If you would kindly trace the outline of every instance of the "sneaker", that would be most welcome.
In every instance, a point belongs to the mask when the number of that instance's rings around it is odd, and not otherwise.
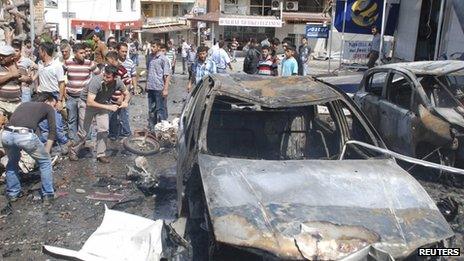
[[[6,194],[8,195],[6,196],[9,202],[14,202],[18,200],[20,198],[24,196],[23,192],[19,192],[18,194],[14,195],[10,195]]]
[[[56,197],[52,194],[46,194],[48,195],[43,195],[42,197],[42,201],[44,206],[51,206],[55,198]]]
[[[97,161],[101,163],[107,164],[111,162],[110,161],[107,156],[100,156],[102,157],[97,157]]]

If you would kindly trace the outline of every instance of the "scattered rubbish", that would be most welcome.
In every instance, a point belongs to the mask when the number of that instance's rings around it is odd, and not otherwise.
[[[60,212],[59,217],[68,221],[72,220],[71,219],[71,212],[67,211],[63,212]]]
[[[0,211],[0,219],[1,219],[13,213],[13,209],[11,204],[12,203],[8,202],[5,207],[3,207]]]
[[[55,198],[65,197],[68,196],[69,193],[64,191],[56,191],[55,194]]]
[[[171,121],[166,121],[164,120],[154,126],[156,136],[162,146],[163,147],[171,147],[175,145],[177,140],[177,134],[179,123],[179,118],[175,118]]]
[[[148,165],[145,157],[140,156],[135,159],[135,168],[127,165],[128,171],[126,175],[127,179],[134,180],[136,185],[144,194],[146,196],[152,195],[154,193],[154,189],[159,186],[159,179],[157,175],[148,172],[146,169]]]
[[[122,202],[115,203],[112,207],[111,205],[110,209],[119,210],[125,209],[132,206],[136,206],[142,203],[144,199],[144,197],[140,196],[133,198],[121,201]]]
[[[102,178],[101,176],[93,186],[96,187],[106,187],[110,185],[112,186],[124,184],[122,182],[113,178],[104,176]]]
[[[118,202],[122,201],[125,197],[123,194],[111,193],[95,192],[85,197],[88,199],[90,199],[102,201],[107,201]]]
[[[74,190],[76,191],[75,192],[79,194],[84,194],[87,192],[83,189],[78,188]]]
[[[459,204],[453,197],[448,196],[448,197],[440,199],[436,204],[438,208],[442,214],[448,222],[453,221],[457,215],[458,214]]]
[[[92,235],[87,240],[82,248],[78,251],[46,245],[43,246],[44,253],[57,258],[70,258],[93,261],[102,260],[160,260],[162,253],[162,242],[163,220],[158,220],[154,221],[146,218],[122,212],[108,209],[105,205],[105,214],[102,223]]]

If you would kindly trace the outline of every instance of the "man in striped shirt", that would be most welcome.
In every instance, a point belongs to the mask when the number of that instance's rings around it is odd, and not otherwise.
[[[275,75],[274,75],[275,67],[276,69],[277,65],[273,56],[271,55],[269,46],[263,46],[262,49],[262,55],[258,63],[258,73],[259,75],[272,76],[277,76]]]
[[[122,42],[117,45],[117,50],[119,57],[119,61],[124,69],[125,68],[131,80],[130,84],[125,83],[128,90],[132,92],[137,84],[137,79],[136,64],[127,56],[129,48],[127,44]],[[120,123],[118,131],[120,137],[127,137],[131,135],[131,130],[129,120],[129,116],[128,107],[118,109],[119,117],[119,121]]]
[[[15,52],[14,48],[8,45],[0,46],[0,113],[4,116],[9,117],[19,105],[21,101],[21,79],[24,77],[21,73],[16,64],[15,59]]]
[[[78,116],[84,114],[79,112],[86,109],[78,106],[82,90],[89,81],[93,75],[99,74],[99,70],[95,63],[95,62],[85,59],[86,52],[84,44],[75,44],[73,48],[74,54],[74,58],[69,60],[64,61],[64,68],[65,68],[67,77],[66,90],[67,99],[66,106],[68,110],[68,118],[69,138],[74,141],[78,140],[77,134],[78,130],[83,128],[84,119]]]
[[[175,72],[176,60],[176,51],[174,47],[173,48],[173,44],[172,40],[169,40],[167,44],[167,50],[165,55],[168,59],[171,67],[172,69],[172,74],[173,76]]]

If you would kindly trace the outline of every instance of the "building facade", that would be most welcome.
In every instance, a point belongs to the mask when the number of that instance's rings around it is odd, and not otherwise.
[[[305,34],[306,24],[311,23],[322,24],[330,22],[330,17],[324,13],[330,1],[324,0],[208,0],[208,14],[201,16],[192,17],[191,21],[208,22],[210,40],[221,40],[229,41],[233,38],[237,38],[240,42],[245,42],[251,38],[255,38],[259,41],[268,38],[278,37],[281,40],[285,38],[290,38],[293,42],[298,43]]]
[[[171,39],[173,40],[176,45],[180,43],[181,39],[190,39],[191,37],[190,25],[186,18],[192,13],[197,5],[195,0],[141,0],[141,9],[143,20],[143,27],[141,31],[142,39],[144,41],[150,41],[156,39],[166,42]]]
[[[75,39],[85,39],[88,34],[96,29],[104,32],[106,38],[111,35],[115,35],[118,39],[128,36],[134,30],[140,29],[142,26],[140,0],[44,0],[44,17],[46,25],[56,34],[65,39],[72,37]]]

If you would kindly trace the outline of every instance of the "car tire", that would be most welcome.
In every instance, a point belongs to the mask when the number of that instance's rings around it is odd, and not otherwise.
[[[125,138],[123,141],[123,147],[128,151],[133,153],[137,155],[146,156],[155,154],[159,152],[160,150],[160,146],[159,142],[154,139],[150,137],[138,136],[132,136]]]
[[[429,144],[421,144],[416,150],[416,158],[421,159],[429,155],[425,160],[431,162],[442,165],[447,166],[454,166],[455,164],[454,152],[446,149],[440,149],[436,150],[436,146]],[[413,170],[413,174],[419,178],[424,179],[422,180],[437,182],[442,181],[446,182],[450,178],[450,174],[445,171],[421,166],[415,166]]]

